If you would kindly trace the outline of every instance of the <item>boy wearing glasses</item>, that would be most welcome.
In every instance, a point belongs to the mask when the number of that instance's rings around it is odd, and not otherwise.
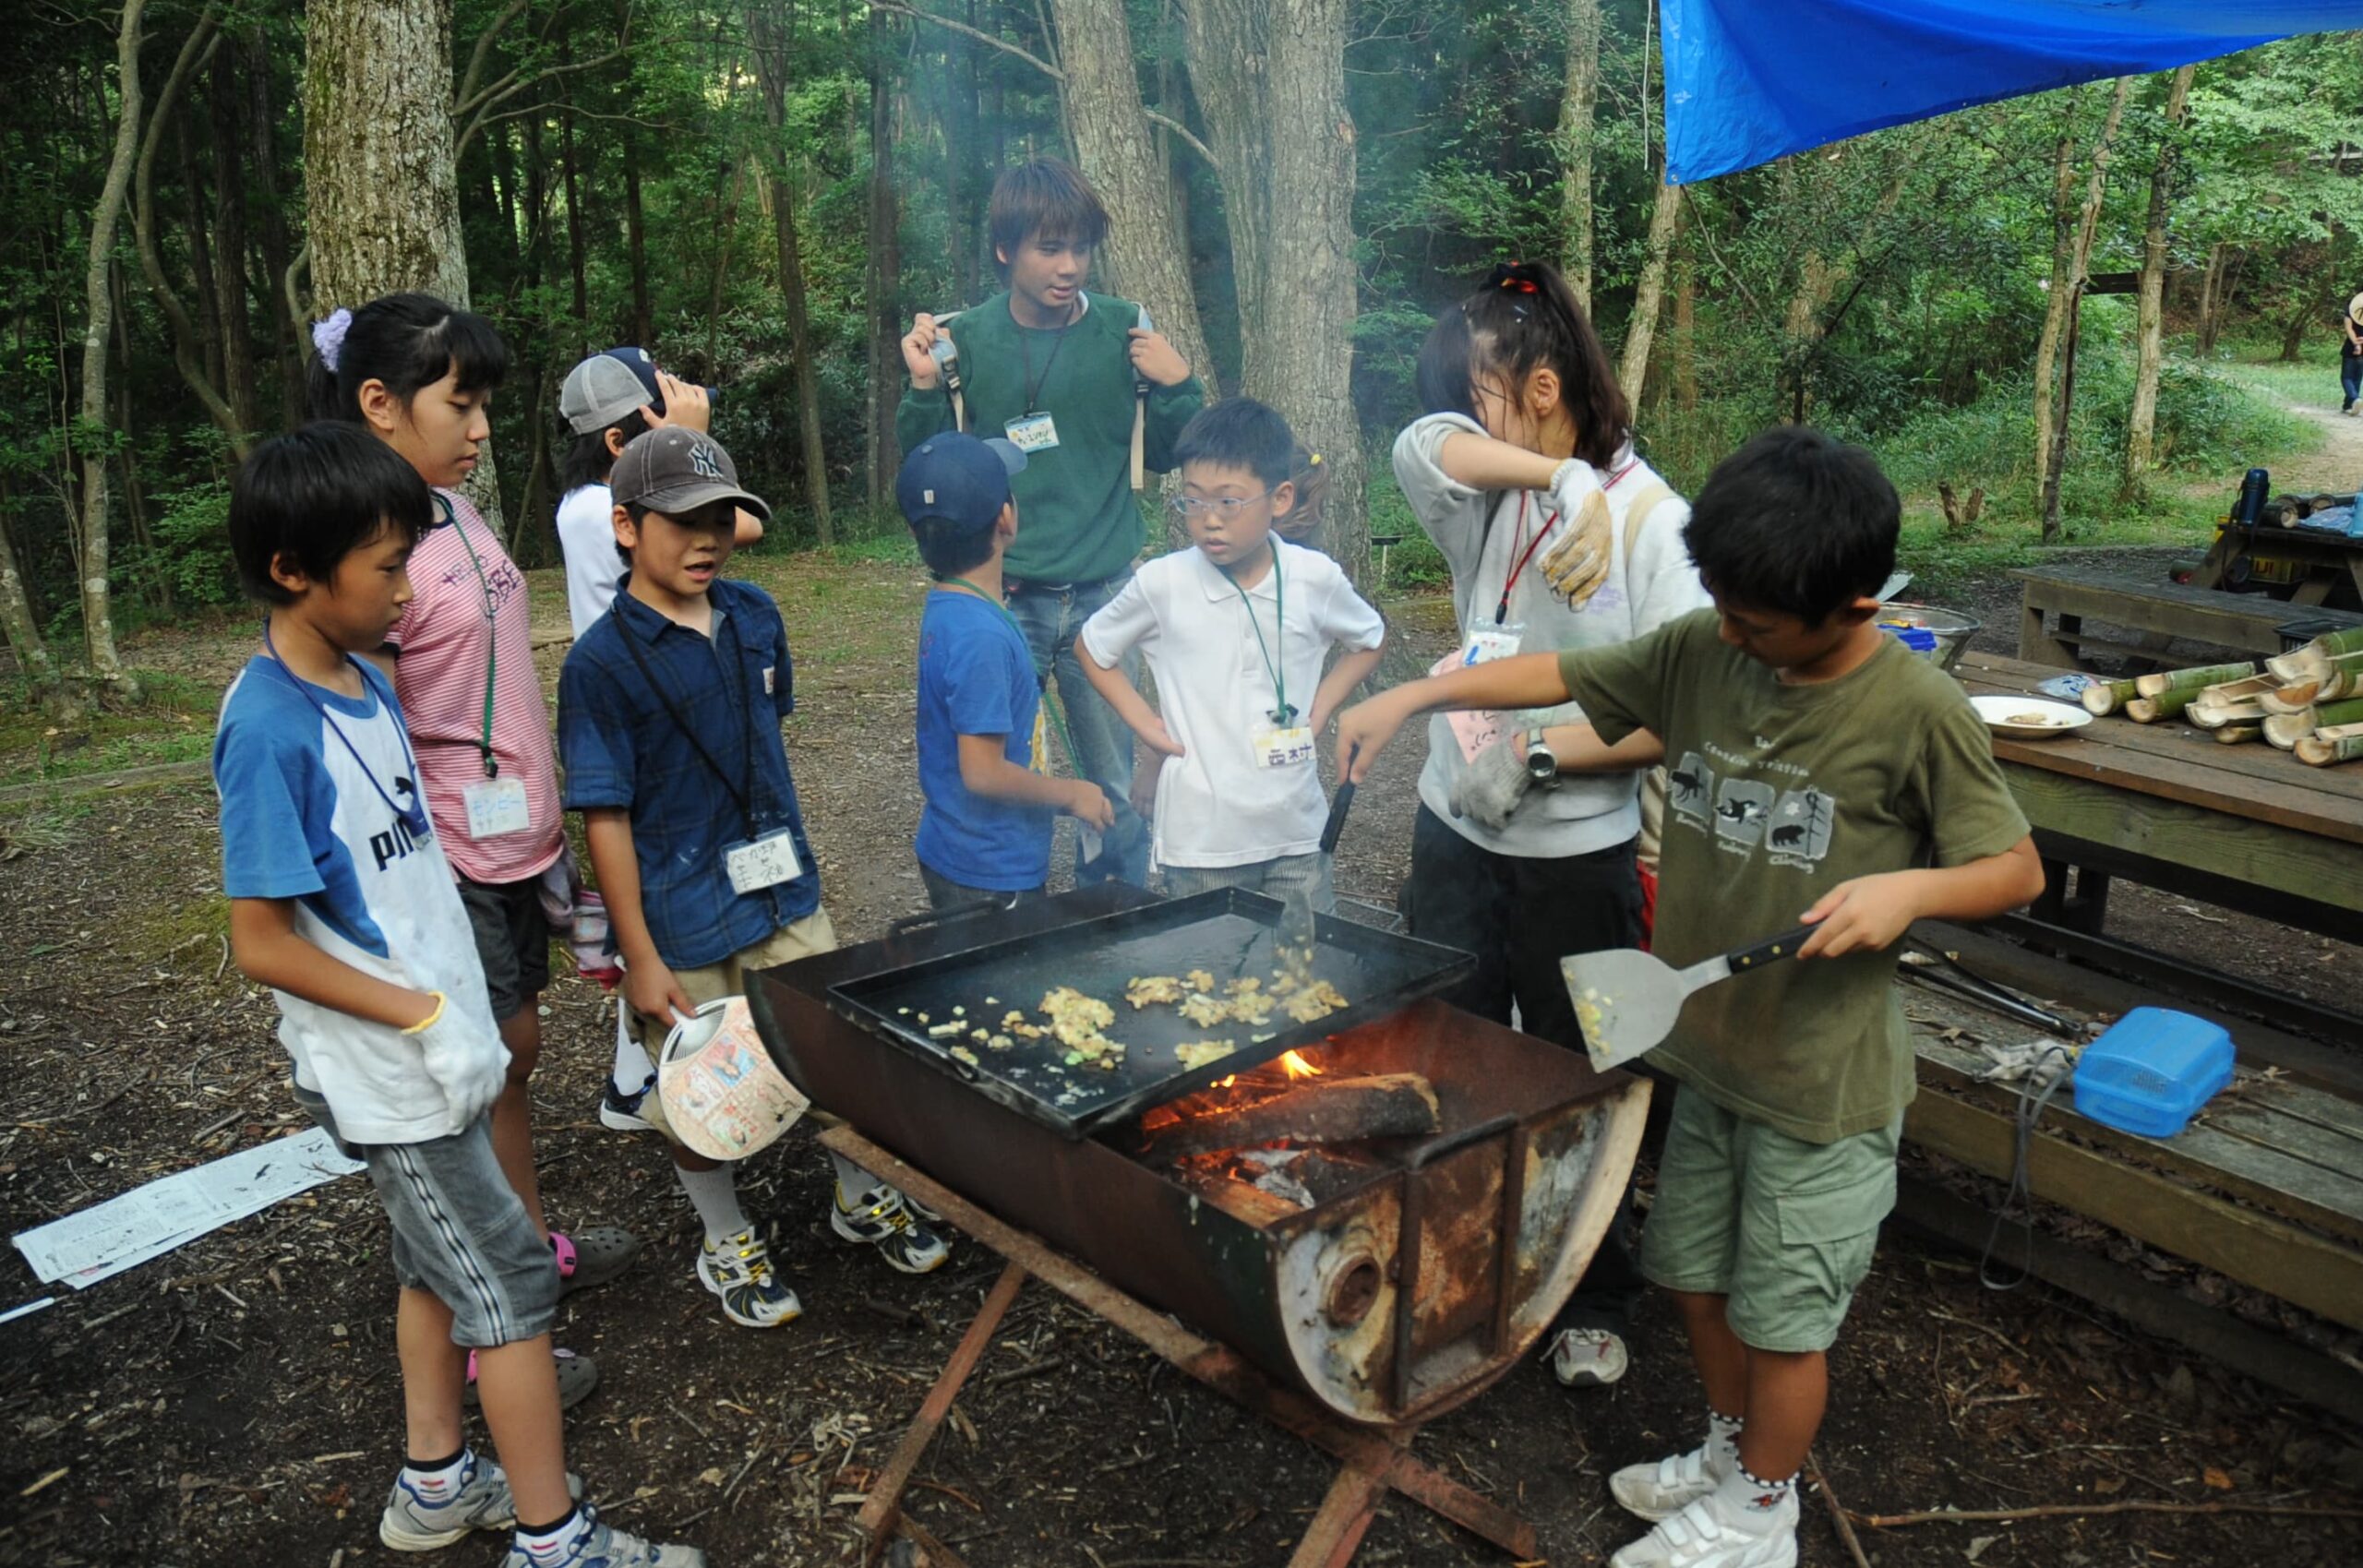
[[[1261,401],[1234,397],[1193,417],[1175,445],[1182,492],[1171,501],[1193,545],[1141,566],[1129,584],[1085,624],[1074,648],[1087,679],[1144,743],[1166,759],[1153,807],[1152,852],[1171,897],[1232,885],[1284,898],[1302,892],[1323,914],[1335,910],[1328,856],[1318,846],[1325,813],[1313,741],[1345,698],[1380,662],[1385,623],[1328,557],[1274,537],[1273,525],[1296,504],[1295,439],[1283,417]],[[1162,712],[1151,709],[1124,673],[1122,662],[1137,650],[1150,664]],[[1333,645],[1345,651],[1325,677],[1322,667]]]

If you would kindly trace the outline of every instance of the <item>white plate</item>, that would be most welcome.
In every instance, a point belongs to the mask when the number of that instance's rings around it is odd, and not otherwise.
[[[1970,700],[1980,717],[1996,733],[2023,739],[2055,738],[2088,724],[2093,715],[2082,707],[2042,698],[2004,694],[1977,696]],[[2028,717],[2038,720],[2033,723],[2018,722]]]

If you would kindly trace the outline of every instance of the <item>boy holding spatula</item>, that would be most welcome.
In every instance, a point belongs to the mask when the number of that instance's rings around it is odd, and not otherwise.
[[[1875,592],[1893,566],[1900,501],[1870,454],[1806,429],[1768,431],[1720,465],[1695,502],[1684,537],[1716,604],[1633,642],[1579,652],[1505,658],[1398,687],[1340,715],[1340,776],[1359,780],[1406,720],[1433,708],[1523,709],[1579,700],[1595,733],[1565,768],[1668,765],[1671,784],[1655,941],[1659,956],[1680,966],[1801,922],[1814,929],[1795,956],[1697,993],[1651,1059],[1679,1082],[1641,1271],[1674,1297],[1709,1399],[1709,1429],[1697,1449],[1612,1477],[1617,1501],[1655,1526],[1613,1558],[1613,1568],[1788,1568],[1796,1562],[1794,1483],[1827,1404],[1826,1353],[1869,1265],[1878,1224],[1891,1207],[1901,1114],[1914,1089],[1913,1059],[1891,983],[1897,944],[1915,918],[1984,919],[2029,902],[2043,887],[2031,836],[1961,688],[1878,630]]]

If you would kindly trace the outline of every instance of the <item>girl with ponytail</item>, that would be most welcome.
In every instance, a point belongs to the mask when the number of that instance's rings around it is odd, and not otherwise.
[[[1623,642],[1709,604],[1681,541],[1688,507],[1633,450],[1630,407],[1592,326],[1559,272],[1544,263],[1497,266],[1479,289],[1443,313],[1422,347],[1415,384],[1427,413],[1399,434],[1394,471],[1417,519],[1449,564],[1461,640],[1451,663]],[[1613,762],[1573,706],[1536,713],[1440,714],[1432,721],[1404,907],[1413,934],[1477,954],[1478,971],[1447,1000],[1505,1024],[1515,1007],[1523,1031],[1580,1051],[1582,1036],[1558,967],[1562,954],[1640,945],[1645,938],[1640,772],[1557,772],[1558,761]],[[1621,1319],[1641,1285],[1617,1234],[1612,1233],[1551,1344],[1563,1382],[1612,1382],[1625,1368]]]
[[[509,352],[490,321],[425,293],[400,293],[334,313],[315,326],[310,392],[315,417],[359,425],[403,457],[434,491],[435,524],[418,542],[408,567],[414,594],[390,632],[382,658],[406,717],[432,824],[460,880],[510,1064],[508,1087],[493,1110],[494,1151],[537,1230],[548,1233],[536,1179],[527,1085],[540,1048],[539,1001],[547,982],[553,909],[570,906],[571,865],[566,850],[550,716],[534,663],[525,580],[495,531],[458,489],[473,474],[489,433],[489,402],[510,366]],[[618,1273],[639,1245],[622,1231],[602,1226],[550,1238],[569,1288],[580,1288]],[[589,1363],[569,1357],[561,1374],[587,1392]]]

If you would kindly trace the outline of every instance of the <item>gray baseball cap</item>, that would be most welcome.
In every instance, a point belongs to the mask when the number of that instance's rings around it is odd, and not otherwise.
[[[767,521],[772,513],[767,504],[740,486],[732,458],[710,435],[667,425],[643,434],[628,443],[612,468],[608,482],[615,504],[649,509],[674,518],[719,500],[728,500]]]
[[[654,363],[642,349],[626,348],[607,351],[582,361],[567,375],[558,398],[559,413],[577,435],[599,431],[646,405],[663,411],[664,400],[658,391]]]

